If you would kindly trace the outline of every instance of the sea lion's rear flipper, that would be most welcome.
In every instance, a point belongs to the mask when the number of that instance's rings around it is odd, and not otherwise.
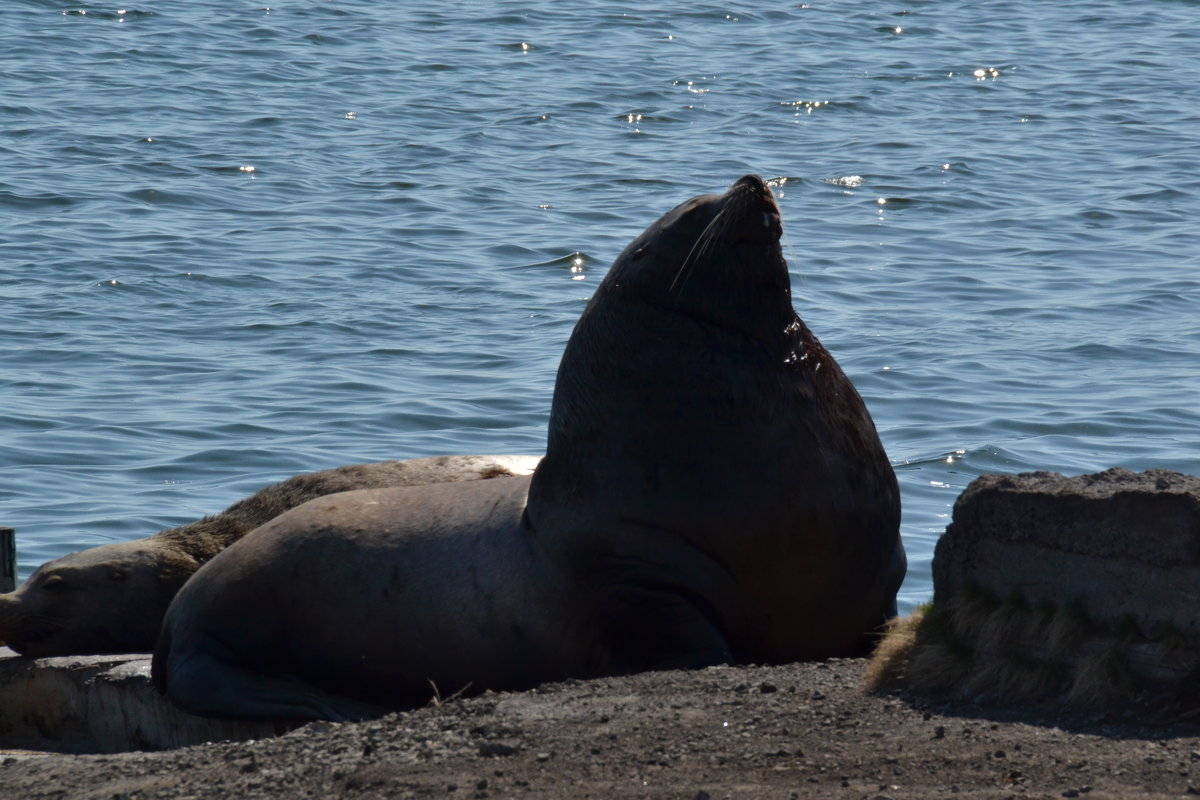
[[[174,703],[189,713],[204,717],[267,720],[328,720],[338,722],[354,721],[383,716],[390,709],[331,694],[301,680],[285,674],[267,675],[226,660],[211,653],[222,649],[218,643],[208,642],[186,654],[156,652],[154,667],[154,684],[167,694]]]

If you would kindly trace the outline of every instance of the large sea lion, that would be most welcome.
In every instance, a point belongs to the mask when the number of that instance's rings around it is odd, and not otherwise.
[[[530,479],[359,491],[319,498],[279,516],[215,557],[179,592],[167,614],[153,661],[154,683],[184,709],[204,716],[351,719],[463,689],[520,688],[555,679],[730,662],[778,662],[864,653],[874,632],[892,613],[904,569],[897,484],[870,417],[854,387],[792,309],[779,214],[768,186],[747,175],[722,195],[697,197],[667,213],[624,249],[573,331],[559,370],[550,421],[547,454]]]
[[[249,531],[303,502],[325,495],[357,489],[431,484],[530,474],[539,456],[490,456],[470,455],[398,460],[352,465],[300,475],[267,487],[218,514],[138,540],[108,544],[70,554],[41,565],[17,591],[0,595],[0,643],[31,657],[152,651],[166,610],[177,591],[200,566]]]

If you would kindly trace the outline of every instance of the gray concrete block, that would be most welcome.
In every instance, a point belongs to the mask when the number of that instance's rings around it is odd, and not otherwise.
[[[1200,634],[1200,478],[1159,469],[1138,473],[1115,467],[1102,473],[1070,478],[1048,472],[984,476],[972,482],[955,504],[952,523],[937,544],[933,566],[936,605],[944,603],[971,584],[1003,599],[1018,595],[1031,604],[1077,604],[1093,622],[1116,627],[1134,621],[1147,636],[1168,628],[1187,635]]]
[[[270,723],[250,723],[208,719],[184,714],[154,689],[149,680],[150,656],[145,654],[66,657],[35,659],[21,657],[6,648],[0,648],[0,749],[24,749],[79,753],[104,753],[172,748],[211,741],[256,739],[276,735],[296,726]]]
[[[1116,467],[1098,474],[1070,477],[1045,472],[983,476],[972,482],[955,503],[952,523],[937,544],[933,563],[934,601],[907,618],[893,622],[873,658],[866,681],[871,688],[898,686],[920,693],[947,694],[988,702],[1065,702],[1082,708],[1109,709],[1131,702],[1139,703],[1139,712],[1163,720],[1200,717],[1200,692],[1195,688],[1200,672],[1200,478],[1162,470],[1139,473]]]

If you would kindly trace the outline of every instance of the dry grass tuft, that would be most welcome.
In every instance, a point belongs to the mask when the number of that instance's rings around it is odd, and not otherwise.
[[[1015,601],[1007,601],[997,605],[984,616],[976,627],[967,631],[959,631],[960,637],[969,642],[973,650],[986,656],[1003,655],[1012,649],[1015,643],[1028,636],[1030,626],[1034,623],[1034,619],[1027,606]]]
[[[878,691],[905,684],[905,678],[917,639],[917,635],[925,616],[925,607],[921,607],[908,617],[896,617],[889,621],[885,627],[881,640],[873,652],[865,676],[865,690],[869,692]]]
[[[1125,656],[1129,644],[1139,638],[1123,626],[1108,647],[1096,647],[1095,635],[1103,636],[1076,604],[1056,607],[1046,604],[1034,610],[1018,596],[1002,602],[984,592],[970,589],[935,607],[929,603],[907,617],[890,621],[864,676],[866,692],[902,687],[916,692],[1021,701],[1062,697],[1070,705],[1100,707],[1131,699],[1136,681]]]
[[[920,693],[938,694],[957,691],[972,672],[972,661],[969,653],[960,646],[953,643],[941,641],[923,641],[914,650],[906,677],[908,687]]]
[[[1071,685],[1066,694],[1068,704],[1084,707],[1101,707],[1129,699],[1133,691],[1133,679],[1120,645],[1115,645],[1098,653],[1080,659],[1074,671]]]
[[[1053,608],[1048,620],[1040,633],[1040,639],[1044,641],[1050,653],[1057,658],[1071,658],[1077,655],[1088,633],[1088,621],[1085,613],[1076,604],[1068,604]]]

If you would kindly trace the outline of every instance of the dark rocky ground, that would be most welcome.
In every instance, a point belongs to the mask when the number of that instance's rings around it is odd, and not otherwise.
[[[716,668],[695,672],[669,672],[551,685],[527,693],[493,694],[445,703],[360,724],[313,723],[277,739],[206,745],[167,752],[82,756],[0,752],[0,798],[103,798],[377,798],[711,798],[1078,798],[1177,797],[1200,793],[1200,726],[1149,725],[1135,709],[1113,714],[1056,712],[1045,707],[1012,710],[861,694],[863,661],[849,660],[765,668]]]

